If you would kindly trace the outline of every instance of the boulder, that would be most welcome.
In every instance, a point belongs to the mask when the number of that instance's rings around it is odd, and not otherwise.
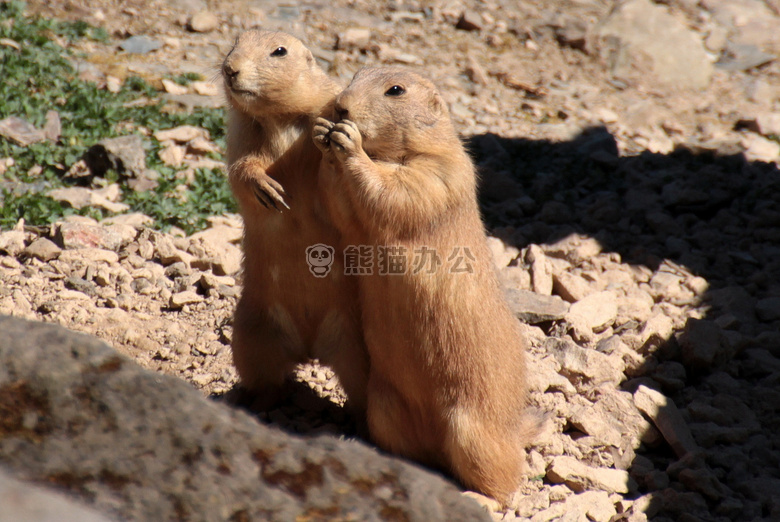
[[[301,439],[261,424],[246,414],[205,398],[181,379],[146,371],[99,340],[52,325],[0,316],[0,455],[0,463],[27,480],[51,485],[76,497],[107,516],[127,520],[259,520],[282,521],[310,519],[401,520],[490,520],[487,512],[440,477],[398,459],[384,457],[363,443],[324,436]]]
[[[700,37],[669,12],[667,7],[645,0],[630,0],[619,5],[595,28],[596,46],[614,75],[621,78],[641,80],[653,75],[659,82],[668,86],[701,89],[709,84],[713,68]]]

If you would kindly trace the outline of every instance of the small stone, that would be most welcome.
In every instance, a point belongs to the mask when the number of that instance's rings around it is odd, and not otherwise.
[[[573,426],[583,432],[596,438],[599,442],[613,446],[619,447],[622,439],[621,434],[620,427],[616,425],[613,418],[601,408],[597,410],[592,406],[584,406],[574,411],[569,420]]]
[[[662,313],[657,313],[645,322],[640,332],[640,340],[641,344],[635,349],[646,349],[652,346],[658,346],[668,341],[674,330],[674,322],[672,318]]]
[[[158,49],[163,45],[158,41],[143,35],[135,35],[123,41],[120,46],[125,52],[133,54],[145,54]]]
[[[634,395],[634,402],[638,409],[648,416],[659,430],[670,445],[678,457],[697,451],[698,447],[695,442],[687,425],[673,401],[657,391],[640,384]]]
[[[224,224],[217,224],[205,230],[196,233],[189,237],[192,242],[203,242],[215,247],[221,243],[227,242],[230,243],[237,243],[242,239],[243,233],[242,229],[236,226]]]
[[[111,198],[116,196],[111,195],[112,186],[119,190],[117,183],[101,189],[94,190],[82,187],[70,187],[52,190],[47,193],[48,196],[58,201],[62,201],[67,203],[74,208],[78,209],[89,206],[95,206],[103,208],[111,212],[121,212],[129,210],[129,205],[112,201]]]
[[[109,92],[116,93],[120,92],[122,85],[122,80],[114,76],[108,75],[105,80],[106,80],[106,88]]]
[[[624,377],[622,364],[616,364],[615,359],[592,349],[583,348],[568,339],[548,338],[544,343],[545,350],[554,356],[556,360],[561,366],[561,374],[568,378],[576,386],[586,384],[591,386],[606,382],[610,382],[616,384],[622,381]]]
[[[38,238],[31,243],[23,252],[23,254],[30,257],[34,257],[43,261],[47,262],[58,257],[62,250],[53,242],[46,238]]]
[[[53,109],[46,112],[45,123],[43,131],[46,139],[57,142],[61,134],[61,123],[59,113]]]
[[[168,79],[162,79],[161,82],[165,91],[165,92],[176,95],[181,95],[185,94],[189,92],[188,88],[173,81]]]
[[[472,54],[467,54],[467,62],[466,73],[472,82],[479,85],[488,85],[488,75],[484,68]]]
[[[557,296],[543,296],[527,290],[510,288],[506,288],[505,293],[510,308],[515,315],[522,321],[529,324],[537,324],[543,322],[562,319],[566,315],[570,305]]]
[[[608,468],[595,468],[587,465],[570,456],[557,456],[553,461],[548,469],[546,477],[551,483],[558,484],[564,483],[575,492],[595,489],[611,493],[627,493],[632,490],[636,490],[637,485],[629,475],[627,471]]]
[[[66,279],[64,283],[67,288],[86,294],[87,296],[94,297],[96,294],[96,284],[79,277],[72,276]]]
[[[186,143],[198,137],[209,138],[208,131],[202,128],[189,125],[184,125],[178,127],[157,131],[153,135],[158,141],[162,142],[170,140],[179,143]]]
[[[76,290],[68,289],[59,291],[56,297],[60,300],[66,301],[70,300],[79,301],[85,301],[90,299],[90,296],[80,291]]]
[[[682,351],[683,363],[688,367],[698,371],[709,371],[730,359],[732,352],[727,339],[724,335],[719,325],[714,321],[689,318],[686,323],[685,328],[680,336],[679,341]]]
[[[764,113],[759,115],[754,118],[747,120],[742,120],[738,122],[739,126],[747,128],[764,136],[780,136],[780,112],[774,112],[770,113]]]
[[[704,278],[699,276],[695,276],[686,279],[684,284],[692,291],[698,296],[703,295],[709,288],[709,282]]]
[[[188,28],[192,31],[202,33],[210,32],[218,28],[219,24],[219,19],[213,13],[204,10],[193,15],[188,24]]]
[[[136,134],[112,138],[102,140],[88,149],[83,158],[92,174],[96,176],[102,176],[109,170],[114,170],[121,174],[138,177],[143,175],[146,170],[146,152],[144,146],[144,139]]]
[[[545,252],[548,256],[566,259],[574,266],[578,266],[585,261],[593,258],[599,255],[602,250],[601,244],[595,239],[575,234],[571,234],[565,238],[558,241],[550,245],[544,247]]]
[[[473,491],[464,491],[462,495],[475,501],[479,504],[489,512],[499,511],[501,507],[500,503],[494,499]]]
[[[220,152],[219,148],[211,141],[203,137],[197,137],[187,142],[187,151],[190,152],[202,155],[213,152],[216,153]],[[198,167],[194,167],[192,163],[189,164],[195,168],[209,168],[198,165]]]
[[[25,233],[22,231],[12,230],[5,232],[0,232],[0,252],[4,252],[14,257],[20,254],[25,248]]]
[[[180,167],[184,159],[186,152],[186,147],[171,144],[157,152],[160,158],[166,165],[174,167]]]
[[[101,225],[119,225],[128,226],[139,229],[154,223],[154,219],[144,214],[137,212],[122,214],[109,217],[101,221]]]
[[[193,291],[184,291],[173,294],[170,299],[170,304],[171,308],[175,309],[179,309],[186,305],[198,303],[204,300],[203,296],[200,295]]]
[[[469,31],[477,31],[481,30],[482,26],[482,21],[478,14],[471,11],[466,11],[462,13],[455,26],[458,29]]]
[[[63,244],[65,249],[96,248],[117,251],[124,242],[124,239],[117,229],[80,223],[73,223],[67,222],[59,225],[57,232],[57,238],[59,243]],[[135,231],[132,232],[134,237]]]
[[[553,287],[552,267],[541,248],[536,245],[530,245],[527,249],[525,255],[525,261],[530,267],[532,290],[538,294],[547,296],[551,295]]]
[[[339,33],[338,36],[337,49],[341,50],[358,49],[363,50],[367,48],[369,44],[371,36],[370,30],[366,28],[361,28],[353,27]]]
[[[618,308],[616,294],[611,291],[603,291],[590,294],[582,299],[572,304],[567,315],[568,316],[578,316],[584,319],[586,326],[595,331],[599,331],[612,324],[617,316]]]
[[[762,65],[772,61],[776,58],[773,54],[765,53],[755,45],[728,42],[718,61],[714,66],[726,71],[745,71]]]
[[[10,116],[0,121],[0,135],[9,139],[24,147],[28,146],[34,143],[46,140],[46,134],[27,121],[15,116]]]
[[[518,256],[519,252],[516,248],[505,244],[501,239],[490,236],[487,239],[487,243],[493,256],[494,262],[498,268],[502,268],[506,267]]]
[[[203,81],[194,81],[189,85],[198,95],[207,96],[215,96],[219,95],[221,91],[219,87],[215,84],[211,82]]]
[[[550,504],[549,491],[540,491],[538,492],[521,496],[514,504],[513,506],[520,517],[530,518],[536,513],[542,510],[549,508]],[[544,470],[542,470],[542,474],[544,474]]]
[[[207,290],[212,289],[216,289],[222,286],[226,286],[231,287],[235,286],[235,278],[228,276],[218,276],[208,272],[206,272],[201,275],[200,283],[203,288]]]
[[[613,502],[611,501],[610,496],[606,491],[587,491],[568,497],[565,502],[568,511],[577,510],[585,514],[587,520],[600,521],[609,521],[617,513]]]
[[[649,493],[634,500],[632,507],[632,513],[645,513],[647,518],[655,517],[663,507],[664,502],[659,493]]]
[[[14,165],[15,165],[15,161],[14,158],[10,157],[5,157],[7,158],[0,158],[0,175],[4,174],[7,170],[8,169]]]
[[[529,372],[528,377],[528,386],[530,391],[546,392],[549,390],[559,391],[563,392],[565,396],[570,396],[576,394],[577,390],[566,377],[559,374],[560,365],[551,357],[548,356],[534,361],[534,372]]]
[[[625,323],[628,319],[640,322],[646,322],[650,317],[652,313],[652,308],[655,303],[653,298],[650,294],[639,288],[630,288],[625,293],[625,295],[619,296],[617,301],[618,307],[618,316],[615,321],[619,324]]]
[[[760,136],[754,135],[748,135],[742,139],[741,144],[744,149],[745,156],[752,161],[756,161],[771,162],[780,160],[780,145],[776,142]]]
[[[579,301],[594,291],[585,279],[569,272],[565,271],[553,274],[553,292],[558,295],[566,301],[572,303]]]

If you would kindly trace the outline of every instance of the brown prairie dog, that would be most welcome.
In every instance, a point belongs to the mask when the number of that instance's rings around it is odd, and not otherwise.
[[[463,484],[506,502],[520,484],[525,462],[524,448],[533,430],[527,414],[525,347],[517,319],[511,314],[498,283],[477,203],[475,169],[453,128],[445,105],[431,81],[400,68],[369,68],[358,71],[349,87],[338,96],[335,107],[342,120],[337,124],[318,118],[312,136],[325,155],[319,179],[334,220],[343,233],[342,244],[400,247],[395,253],[405,256],[408,270],[398,275],[380,274],[375,263],[373,275],[358,277],[364,331],[371,362],[368,390],[368,425],[373,441],[388,451],[451,470]],[[424,269],[419,269],[419,255],[427,250],[436,253]],[[457,269],[453,253],[460,253],[466,261]]]
[[[352,406],[359,410],[364,409],[368,361],[360,326],[356,282],[345,277],[339,256],[335,256],[326,277],[315,275],[307,261],[310,246],[321,244],[332,246],[338,244],[339,234],[328,220],[317,193],[317,176],[321,155],[310,139],[313,119],[331,109],[339,88],[317,65],[310,51],[297,39],[285,33],[252,30],[241,34],[223,63],[222,72],[228,104],[227,160],[230,183],[244,220],[244,288],[235,313],[232,347],[234,361],[243,385],[271,404],[295,364],[314,357],[331,366],[338,375]]]

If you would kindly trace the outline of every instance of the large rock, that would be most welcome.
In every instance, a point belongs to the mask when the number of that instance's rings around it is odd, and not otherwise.
[[[54,326],[0,316],[0,458],[0,462],[26,480],[51,485],[76,496],[108,516],[130,520],[267,520],[276,521],[328,519],[381,520],[490,520],[482,508],[439,477],[400,460],[383,457],[362,443],[325,436],[302,439],[259,424],[247,414],[210,401],[179,379],[146,371],[98,340]]]
[[[630,0],[621,4],[596,27],[597,46],[602,56],[607,62],[615,76],[639,80],[654,75],[658,81],[669,86],[701,89],[709,84],[713,69],[712,64],[699,37],[665,8],[648,0]]]

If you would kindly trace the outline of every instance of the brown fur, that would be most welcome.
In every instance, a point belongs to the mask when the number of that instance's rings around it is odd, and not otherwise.
[[[364,409],[368,361],[360,326],[356,283],[344,275],[340,257],[336,255],[329,276],[321,278],[311,275],[307,262],[307,247],[319,243],[336,246],[340,235],[329,222],[317,194],[317,176],[321,155],[310,139],[313,119],[329,110],[339,89],[316,64],[309,50],[298,40],[288,34],[253,30],[242,34],[224,61],[222,73],[229,105],[227,147],[229,179],[244,220],[244,289],[236,309],[232,347],[234,361],[244,387],[270,398],[280,390],[285,378],[297,363],[316,358],[333,367],[342,382],[353,407]],[[284,55],[272,55],[281,46],[287,51]],[[289,202],[289,210],[277,212],[270,207],[280,209]]]
[[[347,244],[406,246],[409,271],[403,275],[378,275],[358,277],[365,335],[371,361],[368,389],[368,425],[373,440],[386,450],[450,470],[467,486],[506,502],[520,484],[531,426],[527,414],[525,348],[518,322],[509,310],[499,286],[477,204],[475,169],[455,132],[440,94],[428,80],[399,68],[376,68],[359,70],[349,87],[338,96],[336,106],[343,120],[338,125],[320,118],[314,128],[314,139],[326,156],[319,176],[323,191],[329,192],[328,207]],[[433,273],[423,270],[413,275],[415,250],[425,247],[437,250],[443,264]],[[473,273],[450,273],[447,259],[456,247],[467,247],[473,256]],[[406,89],[401,96],[385,95],[395,84]]]

